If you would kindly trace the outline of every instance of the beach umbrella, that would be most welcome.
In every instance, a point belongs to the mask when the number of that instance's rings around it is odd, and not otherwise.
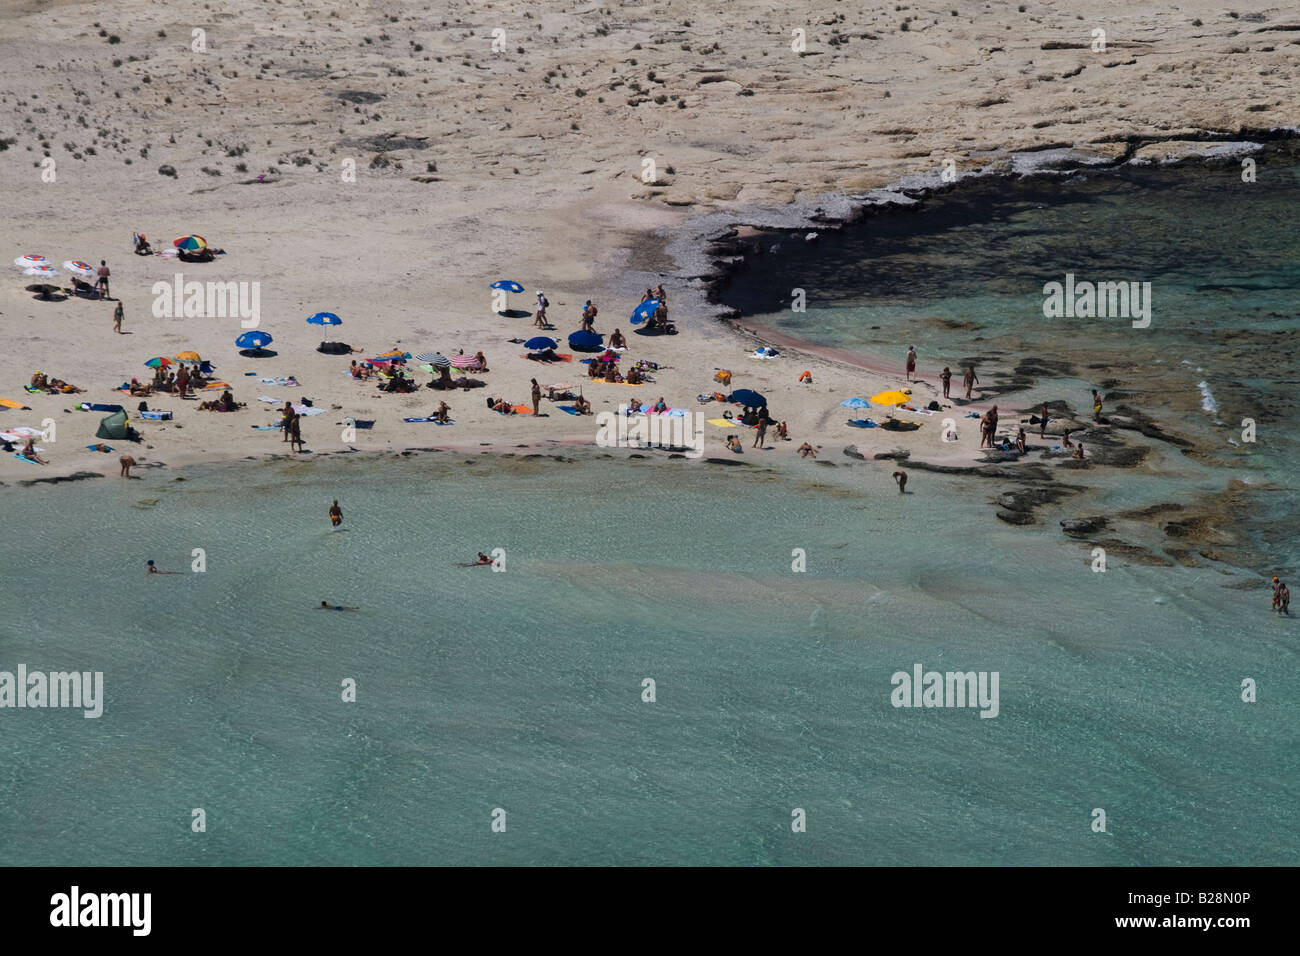
[[[746,406],[761,407],[767,404],[765,397],[753,390],[749,389],[741,389],[733,392],[727,396],[727,401],[733,403],[740,404]]]
[[[870,404],[868,401],[859,397],[853,397],[841,402],[841,407],[845,407],[855,409],[869,408]]]
[[[200,355],[196,352],[192,351],[184,351],[176,354],[174,357],[176,361],[195,362],[202,362]]]
[[[45,279],[54,278],[60,275],[58,271],[52,267],[47,265],[36,265],[25,268],[23,273],[24,275],[37,277]]]
[[[445,356],[440,353],[434,352],[426,352],[415,356],[420,361],[425,362],[436,368],[441,367],[445,368],[450,366],[450,360]]]
[[[640,324],[652,316],[657,310],[660,304],[659,300],[655,299],[651,299],[643,302],[635,308],[629,320],[632,325]]]
[[[93,266],[83,261],[75,260],[68,260],[63,263],[63,268],[71,273],[78,275],[84,278],[94,278],[97,273]]]
[[[342,321],[340,317],[335,314],[327,312],[319,312],[307,318],[307,323],[325,326],[326,325],[341,325]]]
[[[595,351],[603,346],[603,336],[598,333],[582,330],[571,333],[568,337],[569,346],[580,351]]]
[[[543,388],[559,391],[563,391],[571,389],[575,386],[571,384],[567,383],[559,383],[546,386]]]
[[[897,390],[889,390],[870,397],[872,402],[882,406],[899,405],[905,404],[911,400],[911,396],[904,392]]]
[[[195,235],[181,237],[174,240],[173,245],[178,249],[191,252],[203,250],[207,245],[206,241],[203,237]]]
[[[155,357],[148,360],[143,364],[147,367],[154,368],[166,367],[172,365],[172,361],[164,357]]]
[[[531,351],[540,351],[548,349],[554,349],[558,347],[558,342],[551,338],[543,336],[537,336],[528,340],[525,344],[525,348]]]
[[[503,290],[512,293],[520,293],[524,291],[524,287],[516,282],[508,280],[499,280],[490,284],[488,288]]]
[[[461,369],[471,370],[480,368],[482,364],[475,355],[469,355],[461,354],[450,359],[449,362],[450,367]]]
[[[267,333],[259,331],[251,331],[242,334],[235,340],[235,344],[241,349],[261,349],[273,341],[272,337]]]
[[[411,353],[395,349],[381,354],[370,361],[382,361],[405,360],[412,358]]]
[[[26,268],[34,266],[39,266],[48,265],[49,261],[46,257],[33,254],[18,257],[14,260],[14,264],[21,268]]]

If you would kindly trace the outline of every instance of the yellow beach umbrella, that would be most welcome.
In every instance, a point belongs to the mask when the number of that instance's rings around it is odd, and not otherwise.
[[[897,405],[902,405],[911,400],[910,394],[897,390],[889,390],[870,397],[871,402],[884,406]]]
[[[179,361],[200,362],[201,360],[200,356],[197,352],[191,351],[185,351],[175,354],[175,360]]]

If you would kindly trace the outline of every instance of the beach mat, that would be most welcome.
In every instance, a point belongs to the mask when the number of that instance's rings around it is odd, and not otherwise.
[[[13,400],[5,398],[0,398],[0,406],[21,410],[30,410],[29,406]]]
[[[12,457],[21,461],[33,464],[39,465],[40,463],[27,458],[20,454],[14,453]]]
[[[557,408],[571,415],[580,415],[581,413],[576,406],[566,406],[562,405]]]
[[[281,426],[267,425],[252,425],[250,427],[256,430],[267,431],[280,431],[282,430]]]
[[[570,353],[557,353],[555,359],[549,359],[544,361],[543,364],[549,364],[555,361],[568,362],[572,362],[574,356]],[[525,354],[520,357],[527,359],[529,355]],[[543,360],[535,360],[539,362]]]
[[[864,428],[874,428],[880,425],[869,419],[864,420],[850,420],[846,423],[851,427]]]
[[[613,382],[609,382],[600,377],[599,379],[590,380],[602,384],[621,385],[631,387],[641,387],[645,384],[643,383]]]
[[[533,408],[528,405],[514,405],[512,408],[516,414],[526,414],[531,416],[533,412]]]
[[[723,418],[717,418],[713,419],[707,419],[708,423],[720,427],[736,427],[737,423],[731,420]]]
[[[409,417],[403,419],[404,422],[413,423],[432,423],[436,425],[450,425],[454,424],[454,419],[444,423],[438,422],[435,418],[429,417]]]
[[[230,384],[225,382],[213,382],[203,386],[203,390],[218,390],[231,388]]]
[[[101,451],[96,445],[88,445],[84,446],[89,450],[96,451]],[[103,450],[104,453],[109,453],[113,451],[113,448],[110,446],[106,446]]]

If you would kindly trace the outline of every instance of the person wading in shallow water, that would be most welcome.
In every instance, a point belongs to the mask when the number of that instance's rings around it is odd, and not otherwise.
[[[1284,582],[1275,576],[1272,581],[1273,595],[1272,607],[1277,613],[1281,613],[1289,615],[1289,590]]]
[[[980,383],[976,375],[974,366],[970,365],[966,370],[963,377],[963,382],[966,392],[965,397],[967,400],[971,399],[972,386]]]
[[[914,346],[909,346],[906,357],[906,377],[909,382],[913,381],[916,367],[917,355]]]
[[[329,511],[330,520],[333,527],[337,527],[341,525],[343,518],[343,514],[341,509],[337,500],[334,500],[332,506]]]
[[[894,472],[892,476],[898,485],[900,495],[901,494],[905,493],[905,488],[908,478],[907,474],[904,471],[900,470]]]

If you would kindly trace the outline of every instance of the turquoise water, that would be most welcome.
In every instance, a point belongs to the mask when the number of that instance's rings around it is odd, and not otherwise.
[[[1263,612],[1260,593],[1231,587],[1247,577],[1210,569],[1141,567],[1114,557],[1102,575],[1079,544],[989,520],[986,485],[914,474],[912,495],[896,494],[885,463],[812,468],[813,482],[683,461],[469,459],[445,453],[406,458],[350,458],[205,469],[178,483],[152,472],[146,480],[3,490],[11,542],[27,542],[0,595],[0,668],[103,670],[107,702],[98,721],[70,711],[1,710],[0,837],[7,863],[262,864],[1051,864],[1296,863],[1296,628]],[[924,668],[1000,673],[999,716],[981,720],[976,709],[894,709],[891,674]],[[505,551],[504,573],[454,563],[495,547]],[[336,496],[346,512],[345,532],[330,532],[324,512]],[[361,606],[355,614],[316,611],[319,599]],[[1259,703],[1240,702],[1242,678],[1258,681]],[[1090,832],[1091,811],[1106,809],[1108,833]],[[146,577],[146,558],[184,575]],[[193,808],[206,810],[207,833],[190,832]],[[192,549],[205,549],[206,572],[189,572]],[[807,833],[791,832],[793,809],[807,811]],[[341,681],[356,679],[357,702],[341,701]],[[793,548],[806,550],[807,571],[791,571]],[[491,831],[493,809],[506,810],[506,833]],[[656,701],[642,702],[643,679],[656,681]]]
[[[1297,186],[1295,167],[1261,161],[1259,183],[1241,187],[1233,170],[1152,170],[1109,179],[987,183],[813,247],[786,248],[727,294],[772,324],[830,346],[896,359],[916,343],[923,375],[973,357],[1012,410],[1054,399],[1081,411],[1095,386],[1199,444],[1192,457],[1156,442],[1143,466],[1055,473],[1091,489],[1021,528],[995,521],[991,501],[1015,482],[912,472],[908,495],[896,494],[889,462],[856,462],[828,448],[822,464],[795,461],[792,475],[680,460],[506,458],[448,453],[232,465],[56,486],[3,487],[5,588],[0,593],[0,669],[103,671],[107,701],[99,720],[66,710],[0,710],[0,850],[9,864],[1226,864],[1296,864],[1300,839],[1296,625],[1269,613],[1262,568],[1296,569],[1294,394]],[[1093,572],[1090,544],[1064,538],[1055,519],[1221,494],[1232,480],[1254,490],[1239,521],[1258,563],[1151,567],[1112,548],[1105,573]],[[1070,270],[1084,278],[1152,280],[1157,301],[1150,330],[1111,320],[1045,320],[1040,287]],[[892,707],[893,673],[924,670],[997,672],[1000,712]],[[1125,524],[1110,532],[1158,552],[1175,542]],[[792,286],[809,289],[809,313],[773,313]],[[1244,415],[1259,419],[1259,442],[1230,444]],[[505,572],[456,563],[501,548]],[[336,497],[347,514],[343,532],[330,532],[325,512]],[[1022,370],[1027,357],[1063,363],[1054,375]],[[320,600],[360,606],[355,614],[318,611]],[[146,577],[148,558],[181,575]],[[193,809],[205,810],[207,832],[191,832]],[[1106,810],[1107,832],[1092,832],[1093,809]],[[1258,702],[1242,702],[1244,679],[1257,682]],[[791,832],[794,809],[806,811],[807,832]],[[207,570],[190,571],[193,549],[203,549]],[[341,700],[343,680],[356,681],[356,702]],[[494,809],[505,810],[506,832],[492,832]],[[1219,407],[1202,407],[1202,380]]]

